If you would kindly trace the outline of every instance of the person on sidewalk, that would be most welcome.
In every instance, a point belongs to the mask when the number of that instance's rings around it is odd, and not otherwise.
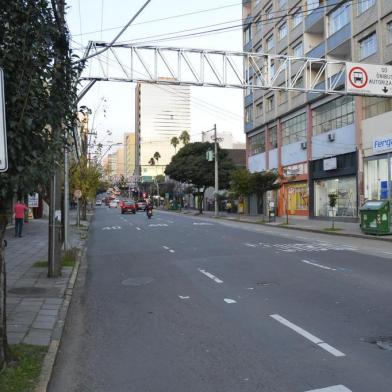
[[[15,219],[15,237],[22,237],[22,230],[24,219],[25,213],[28,209],[28,207],[19,200],[18,200],[14,207]]]

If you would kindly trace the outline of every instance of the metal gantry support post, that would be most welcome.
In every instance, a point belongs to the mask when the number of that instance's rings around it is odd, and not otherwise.
[[[219,190],[219,173],[218,152],[218,144],[217,131],[217,127],[215,123],[214,125],[214,155],[215,175],[215,190],[214,195],[215,207],[215,211],[214,216],[217,217],[219,216],[218,192]]]
[[[69,248],[69,155],[68,146],[66,146],[64,150],[64,249],[66,252]]]

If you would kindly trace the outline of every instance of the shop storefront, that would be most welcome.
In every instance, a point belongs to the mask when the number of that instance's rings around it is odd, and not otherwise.
[[[309,190],[307,178],[308,177],[307,162],[297,164],[288,166],[282,168],[283,177],[282,182],[282,186],[279,192],[279,215],[286,215],[286,213],[293,215],[308,216],[309,212]]]
[[[364,194],[365,200],[385,200],[387,199],[392,200],[392,191],[391,187],[392,183],[392,152],[387,154],[378,155],[366,158],[364,162]]]
[[[329,194],[333,193],[337,195],[337,202],[335,212],[336,219],[349,220],[356,220],[358,216],[357,176],[357,156],[355,152],[313,161],[310,162],[309,185],[310,183],[310,217],[327,219],[332,217],[332,210],[329,206]]]

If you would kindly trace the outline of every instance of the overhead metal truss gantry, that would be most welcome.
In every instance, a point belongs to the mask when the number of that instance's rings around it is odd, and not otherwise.
[[[129,44],[116,44],[112,46],[106,42],[90,41],[84,57],[92,55],[106,49],[106,51],[89,59],[81,75],[80,80],[89,82],[80,93],[80,99],[96,81],[127,82],[140,82],[173,85],[204,86],[262,90],[298,91],[307,93],[346,94],[345,78],[346,70],[346,62],[322,59],[269,54],[183,48],[151,46],[141,46]]]

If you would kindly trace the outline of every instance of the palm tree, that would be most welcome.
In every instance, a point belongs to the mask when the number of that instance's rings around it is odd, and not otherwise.
[[[174,147],[175,151],[176,154],[176,149],[179,143],[179,141],[178,137],[172,137],[171,140],[171,142],[170,142],[173,147]]]
[[[183,131],[179,137],[179,139],[183,144],[184,145],[188,144],[190,140],[190,136],[188,132],[188,131],[184,130],[186,131]]]
[[[155,165],[155,161],[153,157],[151,157],[148,163],[149,165],[154,166]]]
[[[156,151],[153,156],[153,157],[157,163],[158,163],[158,162],[161,157],[160,153],[157,151]]]

